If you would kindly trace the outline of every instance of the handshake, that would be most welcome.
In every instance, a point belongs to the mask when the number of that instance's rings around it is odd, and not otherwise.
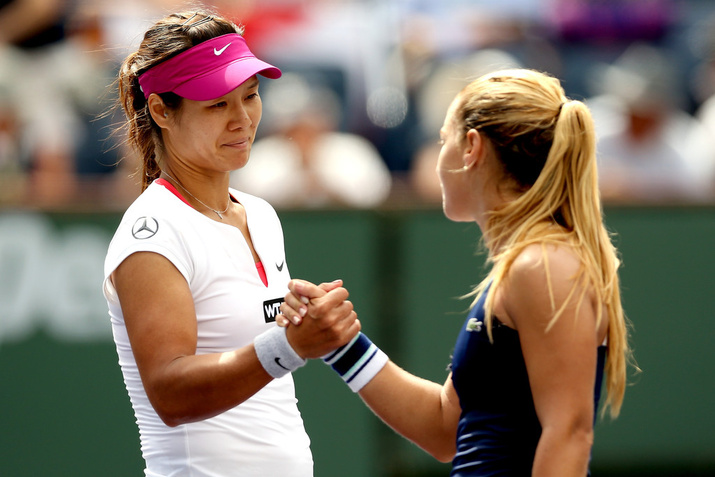
[[[294,279],[289,282],[289,290],[281,307],[281,314],[276,317],[277,327],[267,331],[256,337],[254,344],[260,362],[272,377],[279,378],[305,364],[307,359],[321,359],[335,370],[353,391],[357,392],[379,372],[388,360],[387,356],[360,331],[361,326],[352,304],[348,299],[349,293],[342,285],[342,280],[316,285],[307,281]]]

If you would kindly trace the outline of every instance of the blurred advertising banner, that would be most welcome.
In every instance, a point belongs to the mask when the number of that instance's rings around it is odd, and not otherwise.
[[[38,213],[1,213],[0,218],[0,343],[20,341],[41,329],[56,339],[64,341],[111,341],[111,330],[107,313],[107,307],[101,291],[104,258],[112,231],[108,228],[85,218],[78,222]]]

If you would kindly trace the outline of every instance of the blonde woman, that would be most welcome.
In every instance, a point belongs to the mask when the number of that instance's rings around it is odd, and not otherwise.
[[[518,69],[495,72],[477,79],[460,92],[451,104],[440,133],[442,145],[437,168],[442,190],[444,214],[452,221],[475,221],[481,229],[491,265],[490,273],[474,291],[475,301],[456,342],[450,375],[443,385],[422,380],[399,368],[362,333],[347,345],[324,358],[383,421],[441,461],[453,463],[452,476],[587,476],[603,373],[606,377],[606,404],[614,417],[619,413],[624,394],[628,351],[626,326],[620,298],[617,254],[603,225],[597,180],[594,128],[589,110],[580,102],[567,99],[558,79],[535,71]],[[316,286],[302,280],[292,280],[279,322],[292,328],[308,318],[322,318],[325,311],[312,302],[330,289],[329,285]]]

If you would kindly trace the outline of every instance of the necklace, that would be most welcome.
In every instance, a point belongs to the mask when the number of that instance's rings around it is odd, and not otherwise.
[[[189,191],[177,180],[170,175],[165,171],[161,171],[175,183],[183,190],[202,205],[212,211],[223,221],[223,214],[227,212],[231,204],[231,200],[229,196],[227,207],[222,211],[217,210],[210,207],[202,201],[195,196]]]

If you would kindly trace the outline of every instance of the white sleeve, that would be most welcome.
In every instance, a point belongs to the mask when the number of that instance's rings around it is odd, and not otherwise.
[[[169,220],[160,216],[144,215],[140,212],[132,213],[131,208],[124,217],[110,244],[104,266],[104,294],[107,299],[116,299],[116,293],[109,277],[112,273],[127,257],[137,252],[151,252],[159,254],[168,259],[179,271],[190,284],[193,273],[193,267],[190,255],[180,233]]]

